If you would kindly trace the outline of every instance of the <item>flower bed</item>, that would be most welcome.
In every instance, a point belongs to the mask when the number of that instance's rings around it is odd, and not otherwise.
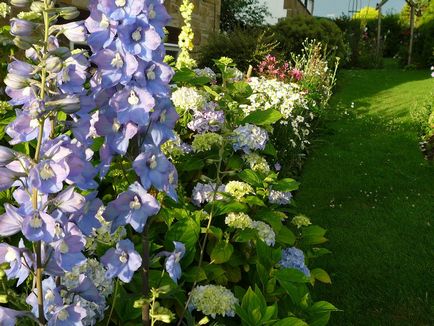
[[[30,11],[13,19],[11,31],[18,46],[25,51],[25,59],[11,62],[5,82],[12,105],[16,107],[16,119],[5,128],[11,147],[0,147],[0,190],[5,190],[5,212],[0,219],[0,234],[11,243],[0,243],[3,284],[19,287],[2,300],[8,306],[0,306],[0,321],[6,325],[14,325],[18,318],[50,325],[141,324],[153,325],[157,323],[203,325],[214,321],[226,325],[255,325],[326,324],[335,306],[323,301],[315,302],[309,293],[316,281],[331,283],[328,273],[312,264],[314,259],[330,252],[319,245],[326,241],[324,229],[311,223],[307,217],[298,215],[291,196],[300,184],[293,179],[280,177],[279,148],[273,131],[284,127],[290,136],[285,141],[304,151],[315,112],[309,104],[320,105],[325,93],[312,97],[303,82],[309,80],[309,74],[298,68],[291,70],[292,83],[260,77],[247,80],[228,57],[217,60],[218,74],[208,69],[191,69],[195,64],[184,50],[175,72],[164,60],[163,29],[169,18],[160,0],[92,1],[87,21],[56,25],[56,18],[73,19],[79,14],[74,7],[54,8],[54,1],[33,2]],[[87,40],[92,52],[89,57],[85,50],[69,50],[58,42],[61,35],[75,42]],[[183,5],[188,23],[192,8],[185,0]],[[190,39],[192,33],[187,27],[183,34]],[[180,39],[187,49],[192,45]]]

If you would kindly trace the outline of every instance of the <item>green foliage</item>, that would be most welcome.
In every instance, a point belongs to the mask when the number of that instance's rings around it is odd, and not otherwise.
[[[265,56],[273,51],[276,47],[277,43],[272,32],[267,28],[254,28],[242,29],[238,28],[233,31],[226,33],[220,33],[212,35],[206,43],[199,48],[199,65],[204,66],[213,67],[214,63],[212,59],[222,57],[231,57],[237,65],[242,71],[247,71],[249,65],[256,66]]]
[[[222,31],[232,31],[238,27],[250,27],[264,25],[266,17],[271,16],[267,5],[257,0],[222,0],[221,7],[220,27]]]
[[[275,33],[275,37],[279,44],[276,50],[277,53],[285,58],[290,58],[294,54],[301,54],[303,47],[303,43],[306,39],[315,40],[327,46],[327,50],[330,55],[339,57],[345,60],[346,56],[346,51],[342,32],[334,22],[325,18],[317,18],[305,15],[300,15],[282,20],[272,27],[272,31]]]

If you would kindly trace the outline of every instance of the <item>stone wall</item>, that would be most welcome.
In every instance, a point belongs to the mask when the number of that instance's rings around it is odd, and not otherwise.
[[[193,14],[192,27],[195,34],[195,44],[199,45],[206,41],[209,35],[219,30],[221,10],[221,0],[193,0],[195,7]],[[183,0],[166,0],[165,3],[169,13],[173,18],[169,25],[173,27],[181,27],[183,23],[179,11],[179,7]]]
[[[192,0],[195,6],[195,9],[193,14],[192,27],[195,34],[195,44],[198,45],[202,44],[208,37],[211,33],[218,31],[220,22],[221,6],[221,0]],[[169,13],[173,18],[169,25],[170,27],[180,28],[183,23],[179,11],[179,7],[182,3],[182,0],[166,0],[165,3]],[[84,10],[87,8],[88,0],[62,0],[63,3],[71,4]]]

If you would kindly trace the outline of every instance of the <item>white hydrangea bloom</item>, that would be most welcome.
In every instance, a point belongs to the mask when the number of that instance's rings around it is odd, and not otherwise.
[[[256,229],[258,232],[260,238],[269,246],[274,246],[275,242],[275,233],[271,227],[267,224],[261,221],[254,221],[252,224],[252,228]]]
[[[235,307],[238,303],[238,300],[231,291],[222,286],[216,285],[206,285],[204,286],[198,286],[193,289],[191,293],[191,301],[189,306],[192,310],[194,309],[201,312],[205,315],[210,316],[214,318],[218,315],[231,317],[235,317]]]
[[[178,111],[178,113],[182,113],[189,110],[194,111],[198,111],[202,110],[205,106],[207,102],[207,98],[196,90],[195,88],[191,87],[180,87],[172,93],[172,97],[171,98],[174,104]]]
[[[244,160],[248,163],[250,167],[253,171],[268,174],[270,171],[270,167],[268,163],[265,158],[256,153],[252,153],[244,155]]]
[[[246,214],[241,212],[242,213],[230,213],[226,216],[225,221],[225,222],[228,226],[233,228],[240,229],[252,228],[253,222],[251,218]]]
[[[254,193],[254,191],[252,187],[248,184],[243,182],[237,181],[231,181],[225,186],[225,191],[234,197],[239,200],[248,194]]]

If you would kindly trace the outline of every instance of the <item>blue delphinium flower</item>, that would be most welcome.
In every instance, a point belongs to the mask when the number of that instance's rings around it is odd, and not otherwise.
[[[54,311],[49,321],[48,322],[47,326],[78,326],[82,325],[82,321],[86,316],[86,310],[77,304],[67,305],[59,307]]]
[[[129,224],[138,232],[142,232],[149,216],[152,216],[158,213],[160,206],[154,197],[147,193],[145,189],[137,182],[129,186],[128,191],[121,193],[117,198],[117,199],[109,203],[103,215],[106,220],[112,222],[112,232],[115,232],[119,226]]]
[[[32,268],[34,263],[34,258],[30,251],[24,247],[23,241],[21,239],[20,244],[20,248],[13,247],[5,243],[0,243],[0,264],[7,263],[9,264],[9,268],[5,270],[6,275],[8,279],[18,278],[17,286],[23,283],[27,278],[30,273],[29,268]]]
[[[291,268],[296,269],[302,272],[308,277],[310,277],[310,272],[306,265],[305,264],[305,259],[303,251],[295,247],[290,247],[292,248],[287,248],[282,251],[282,258],[280,262],[278,263],[284,268]]]
[[[101,258],[101,261],[107,269],[106,277],[110,278],[117,277],[124,282],[130,282],[133,276],[134,272],[140,268],[142,261],[141,256],[134,250],[134,245],[131,241],[127,239],[128,240],[122,240],[116,245],[116,249],[112,248],[107,251]]]
[[[185,245],[181,242],[173,241],[174,246],[175,248],[173,252],[161,252],[158,256],[167,256],[165,263],[165,268],[167,272],[171,278],[176,284],[181,276],[182,272],[180,262],[184,256],[186,251]]]

